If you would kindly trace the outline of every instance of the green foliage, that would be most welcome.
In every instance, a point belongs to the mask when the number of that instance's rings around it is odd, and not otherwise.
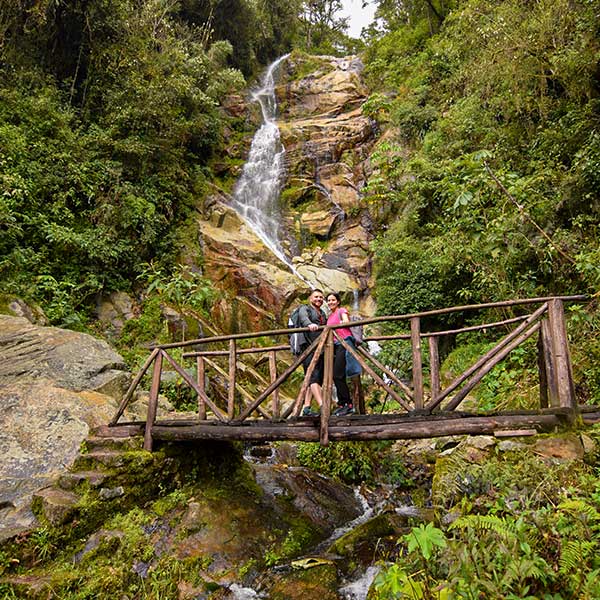
[[[572,219],[591,215],[589,203],[580,202],[595,184],[573,165],[573,156],[585,154],[584,165],[594,164],[597,149],[595,129],[599,109],[590,94],[594,84],[589,69],[597,53],[591,7],[579,2],[568,10],[559,3],[541,2],[526,8],[510,2],[499,5],[475,0],[450,13],[441,32],[429,38],[413,24],[385,35],[370,51],[368,68],[374,80],[397,89],[397,97],[378,107],[414,150],[409,160],[386,162],[386,151],[375,164],[383,177],[392,183],[384,195],[404,212],[394,237],[383,240],[382,246],[398,243],[398,237],[405,237],[407,247],[415,244],[452,264],[460,265],[466,276],[461,294],[474,299],[534,291],[537,286],[586,286],[560,252],[572,247],[595,248],[593,228],[583,234]],[[492,161],[509,191],[543,229],[554,222],[554,243],[534,233],[531,222],[523,223],[523,212],[510,205],[483,167],[482,159]],[[436,288],[455,290],[452,270],[431,273]],[[579,68],[584,76],[575,83],[570,69]],[[547,45],[548,31],[561,33]],[[551,74],[544,71],[546,63],[556,65]],[[381,265],[388,264],[389,255],[380,254]],[[369,183],[375,199],[378,195],[376,183]],[[509,231],[521,233],[507,243]],[[420,43],[404,43],[402,36],[411,42],[416,34]],[[527,40],[526,45],[513,45],[515,39]],[[406,266],[400,254],[399,269]],[[521,60],[514,52],[527,55]]]
[[[413,527],[410,533],[405,535],[404,539],[407,543],[407,549],[409,553],[413,552],[418,549],[425,560],[429,560],[432,556],[434,547],[445,548],[447,544],[444,532],[435,527],[431,522],[426,525],[421,524],[417,527]]]
[[[244,83],[240,73],[226,66],[233,47],[224,40],[208,46],[207,39],[177,20],[175,5],[159,0],[135,6],[127,0],[95,1],[83,5],[72,3],[58,9],[52,3],[40,7],[41,15],[22,30],[15,21],[10,40],[0,48],[6,69],[0,72],[0,228],[0,279],[5,290],[39,302],[53,323],[83,327],[97,293],[131,287],[145,264],[157,258],[170,259],[174,249],[174,228],[186,218],[191,198],[203,188],[205,176],[202,169],[220,143],[220,131],[224,118],[218,111],[218,100]],[[44,57],[45,44],[57,47],[56,57]],[[60,31],[67,26],[73,36],[60,38]]]
[[[154,293],[179,309],[187,307],[206,312],[210,304],[215,298],[215,291],[212,283],[197,273],[193,272],[187,267],[183,265],[177,265],[170,276],[162,269],[153,263],[142,265],[142,272],[138,278],[146,283],[146,290],[149,295]]]
[[[470,395],[475,399],[477,409],[487,411],[535,408],[539,405],[539,396],[537,364],[537,350],[536,343],[531,339],[517,347],[500,363],[493,368],[473,390]],[[487,342],[483,341],[468,343],[459,338],[456,348],[449,353],[442,365],[442,371],[447,379],[451,381],[469,368],[488,351],[495,346],[498,340]]]
[[[372,155],[374,171],[366,189],[366,199],[380,223],[380,235],[374,246],[378,311],[387,314],[528,296],[598,291],[598,174],[600,107],[594,70],[600,55],[598,40],[597,0],[522,3],[515,0],[499,3],[486,0],[436,4],[440,19],[422,2],[409,3],[401,10],[394,0],[378,1],[380,15],[387,27],[384,35],[372,39],[366,55],[366,72],[375,91],[364,107],[365,113],[387,125],[388,133]],[[596,397],[599,389],[595,369],[588,365],[577,376],[586,397]],[[496,390],[498,394],[528,379],[528,374],[513,376],[512,368],[503,370]],[[583,323],[575,335],[591,348],[598,347],[598,335]]]
[[[353,442],[335,442],[325,447],[312,443],[299,443],[298,448],[298,459],[300,464],[311,469],[338,479],[346,483],[356,483],[371,479],[374,473],[375,468],[373,451],[367,443]]]
[[[520,451],[514,461],[507,456],[489,457],[481,465],[473,465],[458,449],[449,457],[451,464],[438,464],[436,471],[447,475],[434,483],[434,501],[439,501],[441,492],[451,502],[445,505],[456,518],[448,525],[420,525],[397,541],[402,551],[393,565],[382,570],[375,581],[376,598],[487,598],[491,600],[524,599],[565,600],[569,598],[591,599],[598,597],[599,586],[597,576],[600,565],[598,560],[600,516],[598,471],[570,462],[554,463]],[[454,495],[452,479],[463,491],[463,495]],[[475,479],[489,484],[479,486]]]

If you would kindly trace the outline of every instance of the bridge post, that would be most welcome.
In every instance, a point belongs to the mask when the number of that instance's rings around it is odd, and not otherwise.
[[[149,399],[147,417],[144,434],[144,449],[148,451],[152,451],[153,442],[152,437],[152,429],[156,418],[162,366],[163,351],[161,349],[157,354],[154,363],[152,380]]]
[[[269,361],[270,383],[272,384],[277,378],[276,353],[275,351],[269,351]],[[272,412],[273,418],[278,418],[280,413],[279,394],[279,390],[277,387],[272,394]]]
[[[423,373],[422,368],[421,344],[420,331],[420,317],[412,317],[410,321],[411,325],[412,364],[412,376],[413,384],[414,404],[415,410],[423,409],[424,405]]]
[[[538,367],[540,386],[540,407],[543,408],[560,405],[557,387],[557,382],[555,368],[555,364],[552,347],[552,337],[549,320],[545,317],[541,322],[541,327],[538,340]]]
[[[326,327],[322,334],[323,336],[327,336],[324,353],[324,368],[322,392],[322,402],[320,424],[320,442],[322,446],[327,446],[329,442],[329,419],[331,412],[331,402],[333,382],[333,372],[334,350],[333,332],[330,328]]]
[[[439,346],[438,344],[439,340],[438,336],[432,336],[428,338],[430,363],[430,380],[431,402],[435,402],[441,391],[440,376],[439,351]]]
[[[233,420],[235,411],[236,378],[236,364],[237,360],[236,345],[235,339],[229,339],[229,377],[228,402],[227,415],[229,420]]]
[[[564,308],[562,300],[558,298],[553,298],[548,303],[548,313],[549,327],[551,335],[551,349],[554,366],[556,387],[559,407],[574,408],[576,405],[576,401],[570,353],[564,313]]]
[[[200,420],[206,420],[207,416],[206,409],[206,404],[204,400],[205,386],[205,362],[203,356],[196,356],[197,370],[197,381],[199,390],[203,393],[198,393],[198,416]]]

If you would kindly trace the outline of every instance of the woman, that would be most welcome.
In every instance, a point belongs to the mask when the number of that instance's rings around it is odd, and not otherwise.
[[[333,412],[334,416],[342,416],[354,413],[354,409],[348,386],[346,380],[346,351],[340,342],[336,340],[334,343],[334,353],[333,376],[338,398],[338,408]],[[341,307],[341,302],[340,295],[332,292],[327,295],[326,301],[330,311],[330,314],[327,320],[327,325],[335,325],[345,323],[351,324],[347,309]],[[350,329],[345,327],[334,329],[338,336],[345,340],[352,337],[352,333]]]

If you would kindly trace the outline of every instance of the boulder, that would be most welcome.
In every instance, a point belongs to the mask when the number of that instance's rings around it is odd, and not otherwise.
[[[133,299],[127,294],[123,292],[117,291],[106,296],[102,295],[98,296],[96,303],[96,317],[106,328],[108,334],[116,336],[120,335],[125,322],[135,317],[135,304]]]
[[[567,435],[559,437],[547,437],[536,440],[533,448],[536,453],[548,458],[552,458],[565,461],[582,460],[584,456],[584,447],[580,438],[575,435]]]
[[[322,532],[328,534],[332,533],[335,527],[359,516],[362,509],[353,491],[349,486],[333,481],[302,467],[294,467],[275,465],[265,465],[257,464],[253,466],[257,482],[264,491],[266,501],[280,507],[282,499],[294,510],[300,513]]]
[[[39,306],[26,302],[20,298],[12,295],[0,294],[0,313],[6,314],[12,316],[21,317],[26,319],[33,324],[45,325],[49,322],[42,310]]]
[[[218,202],[213,208],[209,220],[199,220],[198,226],[203,243],[204,263],[204,274],[213,281],[230,297],[236,297],[235,303],[228,302],[214,303],[213,314],[217,320],[232,331],[270,329],[283,323],[283,317],[299,290],[306,293],[309,286],[303,282],[263,244],[254,232],[246,225],[232,208]]]
[[[119,397],[126,388],[129,378],[124,361],[107,343],[86,334],[50,327],[42,327],[34,325],[24,318],[12,317],[0,314],[0,384],[43,378],[51,380],[61,387],[74,391],[91,390]]]
[[[0,315],[0,540],[8,538],[33,525],[36,521],[31,509],[32,494],[49,485],[67,471],[78,455],[81,445],[92,428],[109,422],[115,413],[122,390],[129,380],[122,358],[105,343],[89,335],[50,327],[42,327],[31,324],[27,319]]]

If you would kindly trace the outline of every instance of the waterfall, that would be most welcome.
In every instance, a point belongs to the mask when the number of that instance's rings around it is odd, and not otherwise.
[[[277,110],[275,91],[275,74],[282,61],[290,55],[286,54],[271,64],[264,75],[260,88],[252,94],[252,100],[259,103],[262,111],[263,121],[262,125],[253,138],[249,155],[241,176],[234,189],[233,196],[233,207],[248,224],[273,254],[297,274],[290,260],[286,255],[281,245],[279,231],[280,233],[281,216],[279,208],[279,200],[284,171],[284,159],[285,151],[280,140],[279,130],[275,121]]]
[[[359,314],[360,306],[359,301],[360,297],[360,293],[358,289],[355,289],[351,292],[353,292],[353,296],[352,311],[353,314],[357,315]]]

